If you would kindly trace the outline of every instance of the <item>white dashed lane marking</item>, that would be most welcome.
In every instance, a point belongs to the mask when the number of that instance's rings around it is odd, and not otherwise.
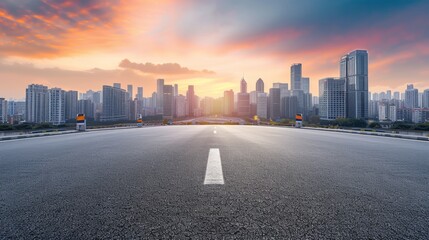
[[[211,148],[209,152],[208,160],[207,165],[204,183],[204,185],[215,184],[224,184],[224,180],[221,161],[220,154],[220,152],[218,148]]]

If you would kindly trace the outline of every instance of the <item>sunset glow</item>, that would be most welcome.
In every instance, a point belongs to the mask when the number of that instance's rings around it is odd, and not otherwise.
[[[290,82],[290,64],[297,62],[303,63],[303,75],[311,78],[311,93],[318,95],[318,79],[339,76],[338,62],[342,55],[355,49],[367,49],[369,54],[369,92],[382,91],[387,89],[403,91],[407,83],[414,82],[415,88],[429,89],[429,18],[427,12],[429,5],[428,1],[268,1],[137,1],[103,1],[99,0],[75,1],[28,0],[24,1],[5,0],[0,2],[0,96],[7,98],[24,99],[26,85],[33,83],[83,92],[89,89],[100,90],[103,84],[110,85],[114,82],[144,87],[144,95],[149,96],[156,89],[156,78],[164,78],[167,84],[179,83],[179,93],[185,93],[187,85],[194,84],[198,96],[221,96],[224,90],[231,89],[238,90],[240,78],[244,76],[253,91],[257,78],[262,78],[269,87],[274,82]]]

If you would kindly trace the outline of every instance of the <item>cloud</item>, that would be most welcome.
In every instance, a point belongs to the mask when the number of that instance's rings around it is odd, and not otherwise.
[[[145,94],[150,94],[150,90],[155,88],[157,82],[154,78],[137,74],[134,71],[126,69],[105,69],[95,68],[87,70],[71,70],[59,68],[41,68],[29,63],[6,63],[0,61],[0,96],[8,98],[23,98],[25,95],[25,90],[28,85],[33,83],[42,84],[51,87],[59,87],[68,90],[76,90],[83,93],[89,89],[97,90],[101,90],[103,85],[111,85],[116,82],[120,83],[124,86],[132,83],[135,87],[144,85],[145,90]]]
[[[46,58],[71,54],[93,48],[111,47],[117,38],[111,38],[105,37],[100,42],[101,36],[106,36],[111,32],[115,32],[120,26],[120,22],[118,22],[116,17],[118,9],[116,7],[120,1],[116,0],[111,1],[97,0],[81,0],[77,1],[71,0],[56,1],[48,0],[28,0],[24,1],[4,0],[0,2],[0,34],[0,54],[4,56],[17,56],[42,58]],[[121,41],[125,38],[121,36]]]
[[[119,67],[127,69],[131,69],[140,71],[147,74],[168,75],[191,75],[195,74],[204,75],[208,75],[215,74],[215,72],[211,71],[205,69],[200,71],[190,69],[186,67],[182,67],[179,63],[173,63],[155,64],[147,62],[148,63],[136,63],[132,62],[127,59],[125,59],[120,62]]]

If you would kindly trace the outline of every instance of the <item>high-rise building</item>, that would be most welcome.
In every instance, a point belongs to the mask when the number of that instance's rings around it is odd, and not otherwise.
[[[78,103],[78,110],[79,114],[85,114],[85,115],[87,119],[91,119],[95,118],[95,113],[94,104],[92,100],[87,99],[85,100],[79,100]]]
[[[278,88],[270,88],[269,91],[268,103],[269,117],[270,118],[273,120],[278,120],[280,117],[280,89]]]
[[[254,116],[257,115],[257,97],[259,93],[261,93],[262,92],[255,91],[251,91],[249,95],[250,97],[250,116]]]
[[[179,96],[178,91],[178,84],[174,84],[174,96]]]
[[[242,117],[246,117],[250,116],[250,96],[248,92],[247,94],[247,83],[243,77],[240,83],[240,93],[237,94],[237,115]]]
[[[138,87],[137,90],[137,95],[136,96],[137,100],[141,100],[139,101],[143,100],[143,87]]]
[[[187,103],[188,115],[192,117],[194,116],[194,111],[196,107],[196,100],[195,96],[194,87],[193,85],[189,85],[188,88],[187,94],[186,99],[187,97]]]
[[[127,85],[127,92],[130,100],[133,100],[133,96],[134,98],[133,93],[133,85]]]
[[[113,83],[113,87],[116,88],[121,89],[121,83]],[[87,99],[86,97],[85,99]]]
[[[426,89],[425,91],[424,89],[422,102],[423,108],[429,108],[429,89]]]
[[[6,100],[4,99],[6,98],[0,98],[0,123],[7,123],[8,109],[8,104]]]
[[[297,113],[302,113],[298,111],[298,97],[296,96],[288,96],[284,98],[281,100],[285,103],[283,105],[285,108],[285,115],[284,117],[288,119],[294,119]]]
[[[291,90],[300,90],[301,88],[302,69],[302,64],[300,63],[296,63],[298,64],[293,64],[291,67],[291,80],[290,78],[291,84]]]
[[[68,120],[75,119],[78,113],[78,92],[76,91],[67,91],[65,94],[65,120],[68,121]]]
[[[202,115],[203,114],[205,116],[209,116],[213,114],[214,103],[214,99],[210,97],[205,97],[205,98],[201,100]]]
[[[164,79],[157,79],[157,91],[156,108],[156,114],[163,114],[163,95],[164,83]]]
[[[242,78],[240,84],[240,93],[247,93],[247,83],[244,78]]]
[[[102,92],[100,91],[95,92],[93,93],[93,97],[92,99],[95,105],[96,104],[101,104],[102,102]]]
[[[268,118],[268,97],[266,93],[262,92],[257,92],[257,97],[256,110],[256,114],[259,118],[266,119]]]
[[[230,116],[233,114],[234,108],[234,93],[232,89],[228,91],[224,91],[224,95],[223,110],[224,115],[229,116]]]
[[[321,119],[326,120],[334,120],[338,118],[342,118],[346,117],[345,100],[346,96],[345,85],[345,79],[326,78],[319,80],[319,114]]]
[[[273,83],[273,88],[276,88],[280,89],[280,117],[284,117],[285,115],[284,101],[283,100],[285,97],[290,96],[290,92],[288,88],[288,84],[286,83]]]
[[[32,84],[27,87],[26,92],[26,121],[33,123],[43,123],[49,121],[49,108],[48,93],[48,89],[46,86],[34,84]]]
[[[172,85],[164,85],[163,94],[163,118],[166,119],[172,119],[174,114],[174,90]]]
[[[390,105],[389,108],[389,112],[388,119],[392,121],[392,122],[396,122],[397,120],[397,107],[394,105]]]
[[[368,52],[365,50],[356,50],[343,56],[340,61],[340,77],[346,80],[346,118],[363,119],[368,119]]]
[[[424,93],[420,92],[418,94],[418,106],[419,108],[423,108],[423,94]]]
[[[256,83],[256,92],[260,92],[263,93],[264,91],[264,83],[262,79],[260,78],[259,78]]]
[[[310,78],[306,77],[302,77],[301,80],[301,89],[303,90],[304,94],[309,94],[310,92]]]
[[[396,100],[400,100],[400,93],[396,91],[396,92],[393,93],[393,99]]]
[[[49,122],[53,124],[53,125],[57,125],[64,124],[65,122],[65,99],[66,92],[60,88],[51,88],[53,89],[49,89],[48,93],[49,111]]]
[[[176,117],[181,118],[186,116],[186,97],[182,95],[179,95],[175,97],[175,103]]]
[[[387,100],[391,100],[392,99],[392,95],[391,90],[387,90],[386,93],[386,98]]]
[[[413,85],[414,84],[411,84],[407,85],[407,88],[405,92],[405,107],[408,108],[417,108],[418,106],[418,89],[415,89]]]
[[[126,94],[125,90],[104,85],[103,88],[103,95],[102,112],[101,121],[118,121],[127,119],[126,108],[125,103],[126,105]]]

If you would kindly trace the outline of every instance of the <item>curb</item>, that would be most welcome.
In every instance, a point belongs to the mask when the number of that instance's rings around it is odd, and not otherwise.
[[[420,136],[404,135],[387,133],[373,132],[360,131],[350,130],[329,129],[317,128],[307,128],[305,127],[301,129],[314,130],[332,132],[346,133],[355,134],[365,135],[376,136],[386,137],[397,138],[406,139],[424,141],[429,141],[429,137]]]
[[[32,134],[16,135],[12,136],[0,137],[0,142],[3,141],[14,140],[19,139],[32,138],[39,137],[52,136],[56,136],[60,135],[69,134],[78,133],[78,131],[72,130],[70,131],[57,132],[41,133]]]

